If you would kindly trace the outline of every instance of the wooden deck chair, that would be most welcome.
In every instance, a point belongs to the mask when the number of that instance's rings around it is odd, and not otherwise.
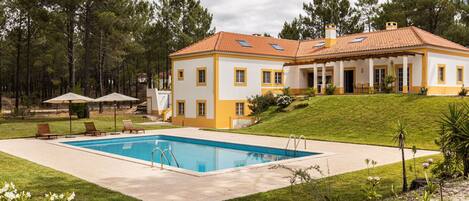
[[[45,138],[49,139],[56,138],[60,135],[52,133],[51,133],[50,129],[49,124],[39,124],[38,123],[37,128],[36,138]]]
[[[129,131],[130,133],[134,133],[132,132],[136,131],[134,132],[138,134],[140,131],[144,131],[142,132],[145,133],[145,129],[141,128],[137,128],[133,126],[133,124],[131,120],[123,120],[123,127],[124,125],[122,132],[122,133],[126,133],[124,132]]]
[[[98,136],[105,135],[105,132],[100,131],[96,129],[94,122],[84,122],[85,127],[86,131],[85,130],[85,135]]]

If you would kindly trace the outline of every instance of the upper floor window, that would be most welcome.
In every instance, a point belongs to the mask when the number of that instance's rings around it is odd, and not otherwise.
[[[246,76],[246,72],[247,72],[246,68],[235,68],[235,85],[238,86],[245,86],[246,84],[246,80],[247,80]]]
[[[182,81],[183,79],[184,81],[184,70],[183,69],[179,69],[177,72],[177,76],[178,80]]]
[[[206,68],[204,67],[200,68],[197,68],[197,86],[206,86]]]
[[[281,72],[275,72],[274,77],[275,84],[282,84],[283,82],[283,73]]]
[[[438,66],[438,82],[439,84],[443,84],[445,83],[446,71],[445,73],[446,69],[446,65],[440,64]]]
[[[462,66],[457,66],[457,83],[459,84],[463,84],[464,80],[464,67]]]
[[[270,84],[272,83],[271,78],[271,71],[263,71],[262,74],[262,83],[265,84]]]

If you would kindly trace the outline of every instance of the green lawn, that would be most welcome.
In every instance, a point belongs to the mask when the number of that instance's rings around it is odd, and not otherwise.
[[[94,201],[106,200],[132,201],[137,199],[106,189],[78,178],[31,162],[0,152],[0,186],[3,186],[3,182],[13,182],[19,191],[30,191],[33,197],[42,196],[49,192],[59,193],[70,192],[76,192],[76,200],[87,201],[93,200]]]
[[[0,118],[0,140],[3,139],[19,138],[28,137],[33,137],[37,131],[37,124],[42,123],[49,123],[51,128],[52,132],[62,134],[69,134],[69,118],[37,118],[24,120],[18,119],[4,119]],[[80,133],[85,131],[83,122],[90,121],[94,122],[98,130],[109,132],[114,130],[114,120],[112,115],[100,115],[90,118],[92,119],[73,119],[72,126],[72,133]],[[122,129],[122,119],[131,119],[135,123],[150,121],[141,116],[131,115],[117,115],[117,129],[120,130]],[[146,126],[134,125],[137,127],[141,127],[150,130],[166,128],[171,128],[171,126]]]
[[[367,200],[362,190],[367,181],[368,173],[367,169],[354,172],[348,173],[331,177],[324,180],[325,188],[321,189],[324,190],[330,189],[330,193],[325,195],[332,195],[333,200],[360,201]],[[275,201],[315,200],[315,198],[312,194],[312,189],[303,187],[300,185],[295,185],[291,194],[290,187],[283,188],[235,199],[232,201],[246,201],[259,200],[266,201],[270,200]],[[382,178],[378,192],[385,197],[393,196],[391,188],[393,184],[397,192],[400,192],[402,188],[401,162],[388,165],[379,166],[371,170],[371,176],[378,176]],[[423,170],[421,164],[429,158],[433,158],[435,161],[443,159],[440,155],[433,155],[435,156],[419,158],[417,160],[418,177],[423,177]],[[414,173],[408,170],[408,176],[409,186],[411,180],[415,178]],[[412,160],[407,160],[407,167],[414,163]]]
[[[402,120],[407,125],[409,134],[407,140],[407,146],[415,145],[420,149],[439,149],[434,143],[434,139],[438,136],[439,122],[440,115],[447,110],[449,103],[458,102],[468,102],[467,99],[455,97],[436,97],[396,95],[361,95],[359,96],[326,96],[314,97],[307,101],[303,101],[310,103],[307,108],[293,110],[288,112],[276,112],[272,109],[263,114],[263,120],[260,124],[246,128],[234,130],[230,130],[231,132],[251,134],[266,135],[287,137],[291,134],[304,135],[310,139],[345,142],[371,144],[390,146],[395,144],[392,139],[394,126],[398,120]]]

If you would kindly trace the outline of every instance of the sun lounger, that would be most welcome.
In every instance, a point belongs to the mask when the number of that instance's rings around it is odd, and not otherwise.
[[[85,130],[85,135],[98,136],[105,135],[105,132],[100,131],[96,129],[94,122],[84,122],[85,127],[86,131]]]
[[[137,128],[133,126],[133,124],[131,120],[123,120],[123,123],[124,127],[122,131],[123,133],[127,131],[130,131],[128,132],[133,133],[135,130],[135,134],[136,132],[137,134],[141,131],[143,131],[143,133],[145,133],[145,129],[141,128]]]
[[[60,135],[52,133],[51,133],[50,129],[49,124],[38,124],[37,127],[38,129],[36,134],[36,138],[48,138],[46,139],[56,138]]]

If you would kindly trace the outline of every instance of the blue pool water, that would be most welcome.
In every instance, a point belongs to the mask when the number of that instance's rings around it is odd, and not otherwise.
[[[176,160],[180,168],[200,172],[206,172],[263,163],[313,155],[319,153],[306,152],[298,151],[296,152],[279,149],[230,143],[177,137],[161,135],[147,136],[94,140],[65,142],[63,143],[70,145],[119,155],[147,161],[151,161],[152,150],[159,148],[162,150],[172,150],[174,157],[166,151],[167,160],[163,159],[163,164],[177,167]],[[156,152],[153,162],[160,163],[162,162],[161,154]]]

